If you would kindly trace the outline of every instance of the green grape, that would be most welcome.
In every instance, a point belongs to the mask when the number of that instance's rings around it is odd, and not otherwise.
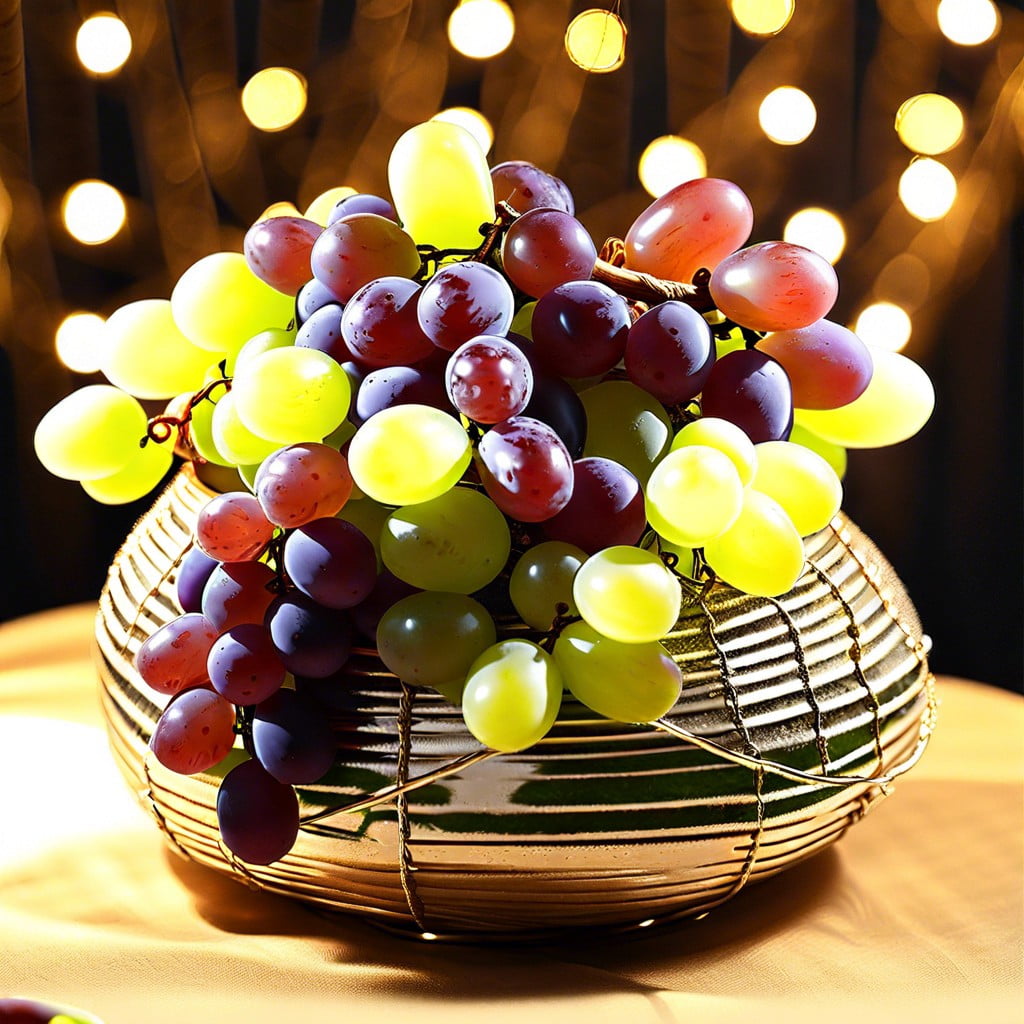
[[[692,547],[699,547],[728,528],[738,515],[742,501],[743,487],[733,461],[722,451],[705,445],[693,444],[676,449],[664,457],[651,474],[645,493],[648,521],[657,532],[672,542]]]
[[[555,645],[553,655],[568,688],[581,703],[612,720],[634,723],[652,722],[668,712],[677,701],[681,690],[682,676],[679,668],[661,643],[621,643],[603,636],[585,622],[575,622],[564,628]]]
[[[874,365],[871,381],[865,391],[854,401],[838,408],[826,410],[799,409],[797,416],[799,424],[824,440],[849,448],[881,447],[901,442],[917,433],[927,421],[934,407],[934,388],[926,372],[915,362],[899,353],[872,347],[871,354]]]
[[[747,434],[738,426],[727,420],[715,417],[702,417],[683,426],[676,435],[671,445],[672,451],[690,445],[704,445],[717,449],[727,455],[734,463],[742,485],[746,486],[751,483],[757,466],[757,458],[754,446]]]
[[[462,694],[462,711],[468,729],[485,746],[505,753],[522,750],[541,740],[549,731],[557,718],[564,686],[561,674],[553,658],[536,644],[524,639],[511,639],[495,644],[480,655],[470,667]]]
[[[509,583],[509,595],[516,610],[525,623],[539,630],[551,629],[558,604],[566,604],[570,615],[578,614],[572,595],[573,580],[578,569],[588,557],[585,551],[574,545],[559,541],[547,541],[530,548],[523,554],[512,571]]]
[[[511,543],[509,528],[504,516],[487,496],[470,488],[456,487],[434,499],[395,510],[385,522],[381,535],[381,553],[384,564],[394,575],[420,589],[469,594],[487,585],[501,572],[509,556]]]
[[[790,518],[801,537],[806,537],[827,526],[839,509],[842,501],[842,486],[832,467],[822,457],[805,447],[785,441],[769,441],[757,444],[758,468],[752,486],[776,500]]]
[[[231,391],[223,395],[214,407],[211,424],[213,441],[219,453],[236,465],[258,464],[281,446],[276,442],[267,440],[256,435],[244,425],[238,416],[235,393]]]
[[[495,208],[492,180],[485,156],[474,138],[463,128],[446,122],[430,121],[411,127],[395,143],[389,159],[388,178],[393,203],[406,232],[417,242],[442,248],[476,248],[483,241],[478,227],[495,219]]]
[[[659,546],[662,552],[675,555],[677,560],[671,569],[677,574],[692,579],[696,579],[695,553],[694,548],[688,546],[676,544],[662,537],[659,540]]]
[[[148,494],[161,480],[172,466],[175,439],[172,435],[166,442],[158,443],[150,441],[143,447],[137,448],[137,452],[123,468],[110,476],[92,480],[83,480],[80,484],[90,497],[103,504],[116,505],[134,501]]]
[[[130,303],[116,310],[107,320],[103,332],[102,372],[112,384],[141,399],[169,399],[181,392],[197,389],[210,362],[211,351],[193,345],[178,328],[172,315],[170,302],[165,299],[147,299]]]
[[[724,339],[715,337],[716,353],[716,360],[731,352],[741,350],[746,348],[746,341],[739,327],[734,327]]]
[[[340,451],[351,439],[356,433],[356,425],[352,423],[350,419],[344,419],[338,427],[323,438],[323,443]]]
[[[510,334],[518,334],[532,340],[532,322],[533,312],[537,304],[536,299],[523,304],[515,314],[511,323],[509,330]]]
[[[195,404],[192,408],[189,426],[189,436],[192,447],[203,460],[218,466],[231,467],[235,465],[225,454],[221,453],[215,442],[213,432],[213,418],[216,406],[226,392],[218,389],[214,394]]]
[[[279,348],[285,348],[294,345],[296,333],[294,329],[270,328],[256,334],[243,344],[237,352],[226,357],[226,376],[234,376],[244,369],[249,362],[264,352]]]
[[[664,406],[630,381],[605,381],[583,391],[579,394],[587,415],[587,432],[584,456],[604,457],[620,463],[637,477],[641,484],[646,484],[654,466],[667,450],[672,439],[672,427]]]
[[[219,252],[202,258],[185,271],[172,290],[170,301],[174,319],[182,333],[196,346],[215,352],[234,354],[255,334],[270,327],[284,327],[292,320],[294,313],[294,298],[277,291],[254,275],[241,253]]]
[[[847,453],[844,447],[819,437],[799,422],[800,411],[795,411],[795,420],[788,439],[792,443],[801,445],[819,455],[826,460],[841,480],[845,477],[847,466]]]
[[[349,466],[356,485],[367,495],[389,505],[412,505],[434,499],[454,486],[468,466],[471,458],[471,445],[465,429],[451,416],[433,407],[417,404],[408,404],[384,409],[367,419],[353,437],[349,449]]]
[[[339,364],[327,354],[311,348],[286,347],[269,350],[252,359],[234,379],[233,388],[238,416],[244,425],[256,435],[283,444],[321,439],[337,429],[347,414],[351,397],[349,378]]]
[[[726,532],[704,545],[704,557],[714,572],[728,584],[751,595],[769,597],[779,596],[792,588],[802,572],[804,560],[803,545],[799,534],[784,510],[774,499],[752,488],[744,491],[743,509],[735,522]]]
[[[655,553],[635,547],[620,545],[607,548],[591,556],[578,571],[574,581],[573,595],[581,616],[596,630],[611,639],[630,644],[643,643],[659,640],[673,628],[679,615],[681,593],[678,581]]]
[[[42,465],[53,475],[70,480],[92,480],[110,476],[124,468],[137,455],[139,442],[147,433],[147,416],[137,399],[112,385],[96,384],[78,389],[60,401],[44,415],[37,426],[34,437],[35,451]]]
[[[240,464],[236,466],[239,477],[245,486],[250,492],[255,494],[256,484],[255,485],[256,477],[261,466],[261,462],[251,464]]]
[[[457,681],[460,687],[471,665],[485,650],[496,642],[495,626],[490,614],[479,602],[463,594],[425,591],[399,600],[384,613],[377,626],[377,648],[384,663],[395,675],[409,683],[440,688]]]
[[[393,510],[367,497],[356,498],[353,494],[337,515],[337,517],[351,523],[362,531],[373,544],[378,559],[378,570],[383,564],[381,556],[381,540],[384,525]]]

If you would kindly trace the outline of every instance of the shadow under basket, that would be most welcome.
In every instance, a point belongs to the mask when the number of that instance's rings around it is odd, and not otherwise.
[[[483,751],[445,697],[403,686],[370,651],[355,653],[349,666],[353,687],[341,695],[333,720],[339,750],[334,767],[320,782],[298,789],[304,825],[289,855],[267,867],[244,865],[220,841],[214,807],[220,778],[246,754],[238,748],[212,772],[183,777],[165,770],[148,752],[148,741],[167,698],[150,692],[133,669],[134,654],[148,635],[177,615],[174,580],[199,509],[211,495],[186,465],[137,524],[113,562],[100,601],[96,632],[103,708],[115,759],[139,798],[179,853],[258,888],[436,937],[512,938],[583,926],[638,927],[703,912],[836,841],[921,756],[934,724],[935,701],[921,624],[899,580],[871,541],[842,516],[805,542],[806,568],[793,590],[777,599],[755,598],[718,583],[704,589],[684,587],[682,616],[666,642],[685,680],[679,702],[660,722],[636,727],[599,718],[567,695],[553,732],[536,746],[512,755]]]

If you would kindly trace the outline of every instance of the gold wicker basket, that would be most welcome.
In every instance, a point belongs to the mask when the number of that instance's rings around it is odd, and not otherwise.
[[[806,569],[794,589],[779,599],[752,598],[719,583],[684,593],[684,612],[666,643],[684,673],[683,695],[671,713],[655,725],[627,726],[600,718],[568,697],[552,734],[530,750],[498,756],[482,750],[444,697],[404,687],[369,650],[355,654],[350,666],[355,682],[333,717],[339,751],[335,766],[321,782],[299,790],[304,822],[292,853],[266,868],[243,865],[220,842],[214,807],[219,779],[244,753],[239,749],[211,774],[175,776],[148,755],[147,744],[166,699],[147,690],[132,667],[133,656],[144,638],[179,613],[174,596],[175,571],[189,545],[196,512],[210,495],[186,466],[138,523],[113,562],[100,602],[96,634],[103,707],[116,760],[134,790],[180,853],[253,885],[338,911],[352,911],[433,935],[519,935],[581,925],[634,926],[700,913],[834,842],[919,758],[935,717],[932,683],[917,615],[892,569],[869,540],[842,516],[806,542]]]

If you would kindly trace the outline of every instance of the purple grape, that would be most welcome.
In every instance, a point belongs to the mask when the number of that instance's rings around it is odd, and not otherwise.
[[[591,276],[597,260],[597,250],[592,238],[581,223],[569,214],[555,209],[532,209],[509,226],[502,244],[501,257],[503,269],[513,284],[531,297],[539,298],[554,288],[567,282],[588,280]]]
[[[242,562],[223,564],[214,569],[203,592],[202,613],[219,634],[241,623],[259,623],[263,621],[266,610],[274,596],[275,572],[263,562]]]
[[[530,398],[533,388],[533,373],[527,358],[515,344],[503,338],[483,335],[466,342],[453,353],[447,365],[445,383],[448,397],[459,412],[478,423],[491,424],[497,423],[522,412]]]
[[[337,304],[338,300],[332,293],[315,278],[311,278],[302,286],[296,297],[296,320],[299,325],[303,324],[314,312],[328,304]]]
[[[214,569],[221,563],[208,555],[198,545],[193,545],[186,553],[178,567],[175,583],[176,595],[179,604],[184,612],[201,612],[202,593]]]
[[[715,362],[716,350],[709,326],[703,317],[690,306],[677,300],[668,300],[649,309],[629,329],[624,358],[625,368],[631,381],[665,404],[672,405],[688,401],[701,392]]]
[[[211,682],[218,693],[234,704],[246,706],[255,704],[266,699],[280,688],[284,681],[286,670],[273,644],[269,631],[262,625],[246,623],[231,628],[219,637],[210,650],[207,667]]]
[[[702,415],[729,420],[741,428],[754,443],[772,440],[787,440],[793,423],[793,405],[790,381],[782,365],[771,357],[755,349],[744,349],[728,353],[715,363],[702,392],[701,401]]]
[[[329,213],[327,222],[328,227],[344,217],[359,213],[366,213],[378,215],[398,223],[398,218],[393,206],[390,202],[376,195],[367,193],[359,193],[345,198],[338,201]]]
[[[268,609],[264,621],[277,654],[288,672],[309,677],[326,677],[338,671],[348,659],[352,645],[352,626],[346,613],[320,605],[302,593],[294,592],[276,597]]]
[[[345,609],[358,604],[370,594],[377,578],[377,559],[372,543],[357,527],[341,519],[321,518],[299,527],[288,536],[284,546],[284,569],[296,587],[315,601],[330,608]]]
[[[168,769],[179,774],[189,775],[206,771],[224,759],[234,746],[235,708],[225,698],[209,689],[191,689],[176,696],[163,711],[151,736],[149,746],[157,760]]]
[[[348,350],[359,360],[368,366],[379,367],[411,364],[428,356],[435,347],[421,329],[417,317],[417,302],[422,286],[406,278],[390,276],[376,279],[359,290],[346,305],[341,320],[341,332]]]
[[[142,680],[154,691],[165,694],[175,694],[187,689],[209,684],[206,664],[209,652],[220,631],[202,614],[190,612],[173,619],[155,631],[142,643],[135,656],[134,665]]]
[[[469,260],[443,267],[422,287],[417,304],[418,320],[421,328],[434,345],[451,352],[467,341],[481,334],[504,336],[510,326],[514,311],[514,296],[505,278],[492,268],[481,263]]]
[[[351,418],[359,425],[382,410],[396,405],[415,404],[427,405],[451,412],[442,377],[418,367],[395,366],[375,370],[368,373],[359,386],[354,403],[354,414]]]
[[[303,323],[298,330],[294,343],[296,347],[305,347],[324,352],[340,364],[353,360],[354,354],[345,343],[341,330],[342,306],[335,302],[322,306],[313,312]]]
[[[281,690],[257,706],[254,713],[252,732],[255,753],[263,767],[280,783],[302,785],[316,782],[332,767],[335,755],[335,739],[329,723],[316,703],[308,697],[291,690]]]
[[[516,160],[504,162],[495,166],[490,172],[496,201],[504,201],[521,214],[531,209],[542,207],[553,208],[571,214],[575,212],[574,201],[570,191],[562,180],[528,162]]]
[[[251,864],[269,864],[285,856],[294,844],[299,828],[299,806],[297,796],[291,787],[274,779],[256,759],[240,763],[226,775],[218,791],[216,808],[220,834],[225,845],[240,859]]]

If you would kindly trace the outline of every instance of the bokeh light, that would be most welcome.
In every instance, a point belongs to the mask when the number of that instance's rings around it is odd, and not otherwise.
[[[899,197],[907,211],[918,220],[928,222],[940,219],[948,213],[957,196],[957,180],[945,165],[929,157],[920,157],[914,159],[901,175],[898,186]]]
[[[738,27],[748,34],[756,36],[769,36],[777,34],[788,24],[794,12],[795,6],[794,0],[731,0],[732,16]]]
[[[504,0],[462,0],[449,17],[447,29],[449,41],[454,49],[466,56],[477,59],[491,58],[503,52],[511,44],[515,31],[515,20],[512,10]]]
[[[329,216],[335,205],[343,199],[356,194],[356,190],[349,186],[335,186],[321,193],[308,205],[302,216],[307,219],[321,225],[326,225]]]
[[[123,22],[115,14],[96,14],[83,22],[76,35],[75,45],[78,59],[87,70],[100,75],[112,74],[123,66],[131,53],[132,41],[129,31]]]
[[[966,46],[975,46],[986,42],[996,34],[1000,26],[1000,16],[997,6],[990,0],[941,0],[938,6],[937,13],[939,28],[943,35],[953,43]]]
[[[98,372],[103,360],[103,340],[105,320],[96,313],[80,311],[67,315],[57,328],[55,336],[55,346],[58,357],[65,366],[77,373],[88,374]]]
[[[476,109],[468,107],[453,107],[440,111],[430,119],[455,124],[467,130],[474,138],[480,146],[484,154],[488,153],[493,143],[494,137],[493,129],[488,119]]]
[[[302,75],[292,69],[281,67],[273,67],[260,70],[250,78],[243,88],[241,100],[244,113],[255,128],[267,132],[274,132],[284,130],[296,122],[305,110],[307,99],[307,85]]]
[[[105,182],[93,179],[78,182],[69,188],[64,195],[61,207],[61,216],[66,229],[73,238],[86,245],[98,245],[108,241],[118,234],[126,221],[126,205],[123,197],[117,189]]]
[[[812,249],[834,265],[841,256],[846,246],[846,232],[842,221],[834,212],[818,207],[807,207],[796,212],[790,217],[785,226],[783,236],[785,241]]]
[[[937,93],[923,93],[911,97],[902,103],[896,114],[895,127],[898,135],[903,144],[916,153],[931,155],[941,154],[951,149],[959,143],[964,134],[964,116],[958,105],[948,98]]]
[[[781,145],[794,145],[803,142],[812,132],[816,123],[816,108],[809,95],[800,89],[789,86],[782,86],[773,90],[765,96],[759,108],[758,115],[760,126],[769,139]]]
[[[707,168],[705,155],[696,143],[675,135],[665,135],[655,139],[646,147],[639,160],[638,172],[642,186],[654,197],[658,197],[683,182],[706,176]]]
[[[565,38],[565,49],[572,62],[587,72],[606,73],[619,69],[624,63],[627,31],[620,17],[611,11],[596,9],[589,9],[578,14],[567,27]]]
[[[911,318],[903,308],[891,302],[879,301],[869,305],[862,310],[854,323],[853,330],[866,344],[895,351],[903,349],[911,337],[912,329]]]

